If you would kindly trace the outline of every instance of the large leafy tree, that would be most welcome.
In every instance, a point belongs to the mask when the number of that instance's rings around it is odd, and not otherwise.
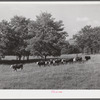
[[[51,14],[46,12],[41,13],[39,16],[36,16],[36,21],[31,21],[29,25],[29,31],[30,41],[29,41],[30,43],[29,48],[31,49],[31,53],[34,55],[44,57],[46,59],[47,56],[60,56],[61,54],[61,50],[64,43],[67,35],[68,35],[67,32],[64,31],[64,25],[62,21],[61,20],[59,21],[55,21],[55,17],[54,19]]]
[[[18,16],[14,16],[9,22],[5,20],[2,20],[0,23],[0,53],[8,55],[16,55],[19,60],[21,59],[22,55],[24,56],[28,56],[26,57],[29,58],[29,51],[27,51],[27,45],[28,31],[28,27],[29,19],[24,18],[26,17]]]
[[[70,45],[69,41],[65,41],[64,43],[66,43],[62,46],[61,53],[62,54],[68,54],[69,47]]]
[[[78,31],[80,32],[72,37],[76,40],[76,42],[81,49],[83,51],[84,51],[88,53],[94,53],[99,52],[100,48],[100,27],[96,27],[92,28],[91,26],[85,26],[85,27],[80,30],[82,31]]]
[[[8,21],[4,20],[3,19],[0,23],[0,53],[3,54],[7,54],[12,53],[14,47],[12,46],[14,46],[13,43],[12,39],[11,38],[12,36],[11,37],[12,32],[11,27]],[[11,48],[12,48],[12,49],[11,50]],[[10,39],[11,39],[11,40],[10,40]]]
[[[13,32],[15,39],[15,45],[16,43],[15,47],[16,46],[14,50],[15,52],[14,51],[15,55],[17,55],[19,59],[20,60],[23,54],[24,58],[25,56],[29,57],[29,50],[28,52],[27,50],[27,45],[28,31],[28,25],[30,21],[31,20],[24,18],[26,17],[18,16],[13,16],[15,17],[11,18],[10,24],[14,33]],[[28,53],[27,55],[27,51]]]

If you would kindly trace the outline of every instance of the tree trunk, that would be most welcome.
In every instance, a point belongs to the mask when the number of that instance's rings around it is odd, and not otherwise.
[[[81,48],[82,54],[84,54],[84,48]]]
[[[23,56],[23,60],[25,60],[25,56]]]
[[[91,47],[91,54],[93,54],[93,49]]]
[[[47,57],[45,54],[45,60],[46,62],[46,57]]]
[[[82,54],[84,54],[84,50],[82,48]]]
[[[29,60],[29,56],[27,56],[27,60]]]
[[[19,60],[21,60],[21,56],[18,56]]]

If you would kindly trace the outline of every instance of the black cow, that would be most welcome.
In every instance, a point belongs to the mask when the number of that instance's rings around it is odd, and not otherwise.
[[[91,59],[91,57],[89,56],[85,56],[86,61],[87,60]]]
[[[67,60],[66,58],[66,63],[73,63],[73,58],[68,58]]]
[[[23,67],[23,64],[14,64],[9,67],[12,68],[16,71],[18,70],[16,69],[21,69],[22,71]]]
[[[36,64],[40,66],[38,67],[45,66],[45,61],[41,61],[37,62],[38,63]]]
[[[78,62],[82,61],[82,57],[76,57],[76,61],[80,61]]]
[[[57,65],[61,64],[61,59],[55,59],[57,60],[53,60],[53,65]]]

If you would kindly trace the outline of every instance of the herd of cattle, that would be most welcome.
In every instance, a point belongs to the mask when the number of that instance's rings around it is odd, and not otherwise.
[[[65,58],[53,59],[55,60],[51,59],[47,61],[41,61],[37,62],[37,65],[41,67],[42,66],[47,66],[48,64],[48,66],[52,65],[56,65],[65,64],[76,62],[83,62],[88,60],[92,58],[89,56],[85,56],[85,60],[82,59],[82,57],[69,58]]]
[[[41,60],[43,61],[38,61],[37,64],[39,67],[44,66],[48,66],[53,65],[53,66],[57,65],[70,63],[77,62],[82,62],[87,61],[92,58],[89,56],[85,56],[84,59],[85,57],[84,61],[82,57],[68,58],[62,58],[56,59],[52,59],[45,61]],[[23,64],[14,64],[9,67],[12,68],[16,71],[18,70],[16,69],[21,69],[22,71],[23,67]]]

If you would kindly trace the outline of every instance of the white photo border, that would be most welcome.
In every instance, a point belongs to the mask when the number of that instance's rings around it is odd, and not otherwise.
[[[83,90],[85,89],[81,90],[57,90],[59,89],[55,90],[51,89],[52,90],[45,89],[47,90],[38,90],[40,89],[36,90],[37,89],[33,90],[25,90],[25,89],[23,90],[19,89],[21,90],[16,89],[18,90],[13,89],[15,90],[11,89],[1,89],[0,92],[0,99],[59,99],[57,98],[62,99],[83,99],[87,98],[88,99],[93,98],[91,99],[96,99],[100,98],[100,90]],[[20,1],[14,1],[14,2],[12,1],[8,2],[10,1],[2,2],[4,1],[0,1],[0,4],[19,3],[24,3],[22,4],[26,3],[43,4],[100,4],[100,1],[76,1],[78,2],[74,1],[54,1],[56,2],[52,1],[54,2],[50,1],[43,1],[45,2],[40,1],[36,2],[37,1],[24,1],[26,2]],[[62,91],[62,93],[56,93],[56,91]],[[55,91],[55,93],[52,92]]]

